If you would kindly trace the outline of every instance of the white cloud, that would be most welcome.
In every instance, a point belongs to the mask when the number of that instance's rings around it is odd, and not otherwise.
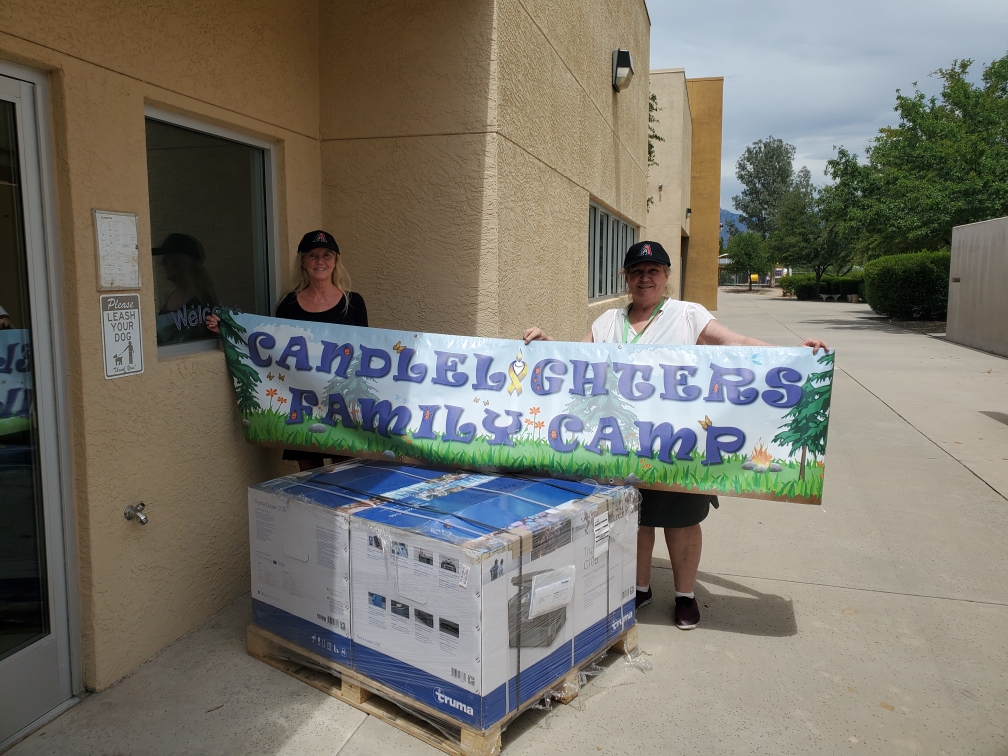
[[[978,80],[983,65],[1008,53],[1008,4],[1001,0],[972,0],[968,3],[855,0],[841,4],[791,1],[690,3],[652,0],[648,4],[651,21],[651,68],[684,67],[688,77],[725,76],[721,206],[731,210],[731,197],[741,191],[733,173],[735,162],[747,144],[771,134],[797,146],[796,167],[808,165],[815,181],[822,184],[825,164],[839,143],[862,155],[865,143],[884,125],[895,125],[895,90],[912,91],[914,81],[928,94],[938,93],[938,83],[927,74],[962,58],[974,58],[973,75]]]

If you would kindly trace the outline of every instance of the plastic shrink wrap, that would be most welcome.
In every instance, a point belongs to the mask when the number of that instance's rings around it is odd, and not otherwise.
[[[312,471],[281,478],[250,487],[248,497],[253,622],[257,625],[311,651],[349,666],[351,661],[348,507],[363,504],[363,497],[314,484]]]
[[[634,488],[466,472],[447,473],[409,465],[358,460],[253,487],[250,497],[255,623],[312,650],[351,665],[355,671],[460,723],[484,730],[545,690],[575,666],[597,654],[633,622],[638,495]],[[334,655],[318,647],[320,637],[352,643],[352,653]],[[315,563],[336,550],[348,559],[332,560],[335,570]],[[287,590],[289,575],[302,575],[298,596]],[[342,601],[350,616],[332,614],[331,607]],[[273,580],[263,596],[264,568]],[[334,537],[339,549],[324,547]],[[349,584],[342,579],[349,564]]]

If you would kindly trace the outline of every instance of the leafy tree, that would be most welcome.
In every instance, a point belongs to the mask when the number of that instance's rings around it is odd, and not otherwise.
[[[826,446],[827,428],[830,406],[834,357],[834,353],[824,353],[817,362],[829,368],[821,372],[809,374],[802,386],[802,396],[798,403],[784,416],[792,421],[779,427],[785,430],[773,437],[773,442],[791,446],[789,457],[793,457],[800,447],[801,450],[800,472],[799,479],[804,480],[807,453],[811,453],[814,457],[824,454]]]
[[[895,111],[899,116],[898,126],[882,128],[866,150],[865,162],[841,146],[827,165],[827,174],[834,180],[838,197],[844,202],[847,233],[855,239],[858,259],[865,260],[889,254],[950,246],[953,226],[1008,215],[1008,55],[985,66],[979,86],[966,80],[973,60],[955,60],[950,68],[933,72],[943,82],[940,96],[927,98],[914,84],[914,92],[907,96],[897,90]]]
[[[725,250],[728,260],[726,267],[727,272],[737,275],[746,275],[749,283],[749,290],[752,290],[751,274],[764,275],[772,269],[772,262],[767,253],[767,246],[760,234],[752,231],[734,233],[731,237]]]
[[[779,204],[777,218],[777,227],[768,238],[769,256],[785,265],[812,269],[815,276],[816,293],[819,293],[822,277],[831,267],[838,273],[844,272],[850,268],[850,248],[843,233],[843,225],[834,217],[843,210],[838,209],[832,187],[818,189],[811,183],[809,169],[803,168],[796,174],[792,185]]]
[[[795,147],[771,136],[765,140],[759,140],[748,146],[736,164],[736,177],[743,186],[742,193],[732,198],[734,206],[741,214],[741,220],[749,230],[758,232],[765,240],[776,227],[776,218],[780,202],[791,187],[794,176],[793,163]]]
[[[248,353],[247,340],[243,337],[247,330],[234,320],[231,311],[221,307],[218,312],[220,319],[220,328],[221,340],[227,365],[232,376],[235,388],[239,412],[244,416],[261,409],[256,393],[256,387],[261,381],[258,371],[252,366]],[[243,364],[246,360],[251,364]]]
[[[658,105],[656,93],[651,92],[649,99],[648,132],[648,167],[659,165],[655,158],[655,142],[661,142],[666,141],[655,130],[653,124],[661,123],[655,114],[662,109]],[[653,197],[649,196],[647,200],[647,207],[648,211],[653,201]]]

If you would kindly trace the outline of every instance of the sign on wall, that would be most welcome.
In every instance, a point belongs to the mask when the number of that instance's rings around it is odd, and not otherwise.
[[[133,289],[140,288],[138,253],[137,214],[103,211],[95,209],[93,212],[95,227],[98,264],[98,290]]]
[[[143,352],[141,334],[140,298],[138,294],[118,294],[100,296],[102,323],[102,333],[105,377],[109,379],[143,373]]]
[[[0,329],[0,438],[29,430],[33,401],[32,360],[28,329]]]
[[[817,503],[821,502],[834,353],[813,354],[810,348],[673,346],[514,341],[309,323],[221,311],[223,344],[248,442],[347,455],[421,461],[459,468],[514,471],[672,490]]]

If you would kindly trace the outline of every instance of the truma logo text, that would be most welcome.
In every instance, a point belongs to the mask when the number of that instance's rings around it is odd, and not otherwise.
[[[439,688],[433,690],[438,703],[447,704],[453,708],[465,713],[469,716],[473,716],[474,713],[473,708],[463,703],[452,698],[446,694]]]
[[[612,620],[611,627],[614,631],[615,630],[624,626],[634,617],[630,612],[624,612],[621,616],[616,618]]]

